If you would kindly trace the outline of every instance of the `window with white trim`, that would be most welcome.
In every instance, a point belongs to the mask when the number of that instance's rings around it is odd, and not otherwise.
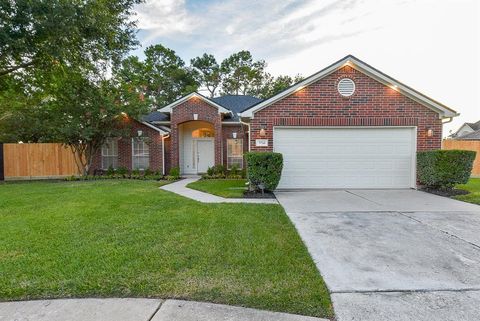
[[[132,169],[144,170],[149,168],[149,145],[141,138],[133,138],[132,141]]]
[[[118,140],[113,138],[108,138],[102,146],[101,151],[101,163],[102,169],[106,170],[110,168],[111,167],[115,169],[117,168],[118,162]]]
[[[227,139],[227,168],[230,169],[233,165],[237,165],[239,169],[243,169],[243,140],[241,139]]]

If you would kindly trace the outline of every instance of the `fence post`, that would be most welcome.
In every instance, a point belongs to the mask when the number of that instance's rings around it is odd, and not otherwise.
[[[0,143],[0,181],[3,181],[4,179],[4,158],[3,151],[4,153],[3,147],[3,143]]]

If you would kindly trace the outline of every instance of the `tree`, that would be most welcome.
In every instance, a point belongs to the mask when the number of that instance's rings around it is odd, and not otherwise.
[[[70,147],[75,154],[78,168],[85,175],[89,173],[94,155],[98,153],[108,137],[121,137],[129,134],[128,117],[137,118],[147,112],[148,104],[143,98],[142,94],[133,88],[117,83],[112,79],[103,79],[94,81],[75,71],[69,71],[58,85],[55,95],[56,99],[50,102],[50,112],[58,116],[52,121],[54,136],[66,145]]]
[[[166,105],[186,94],[198,89],[198,84],[192,70],[186,67],[184,62],[174,51],[159,44],[147,48],[144,53],[146,57],[144,61],[140,61],[137,57],[129,57],[122,62],[119,68],[114,69],[113,74],[121,82],[135,87],[139,90],[143,90],[146,97],[153,104],[160,106]]]
[[[196,72],[197,82],[207,90],[209,91],[210,97],[214,97],[217,89],[220,85],[222,80],[220,67],[213,55],[204,53],[203,56],[194,58],[191,61],[191,65],[194,71]]]
[[[269,75],[268,75],[265,80],[258,92],[257,96],[264,99],[268,98],[282,91],[296,83],[304,79],[300,74],[293,77],[286,75],[281,75],[275,78]]]
[[[0,77],[12,73],[24,70],[41,69],[45,70],[50,69],[52,65],[57,64],[96,67],[101,62],[119,61],[123,54],[137,44],[135,37],[135,22],[130,19],[134,6],[143,0],[114,0],[110,1],[98,0],[71,1],[55,0],[5,0],[0,2]]]
[[[260,86],[265,75],[265,71],[266,63],[262,60],[254,62],[250,52],[245,50],[233,54],[227,58],[221,63],[222,81],[222,86],[221,90],[222,94],[232,94],[236,95],[241,94],[253,94]]]

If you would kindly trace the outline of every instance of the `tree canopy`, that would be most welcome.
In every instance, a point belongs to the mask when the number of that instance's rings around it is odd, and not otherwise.
[[[89,171],[93,156],[108,137],[129,135],[125,127],[125,114],[136,118],[196,90],[205,91],[212,97],[221,94],[248,94],[264,98],[279,92],[300,78],[285,76],[274,77],[265,71],[268,64],[263,60],[255,60],[250,52],[245,50],[234,53],[220,62],[212,55],[206,53],[190,60],[189,65],[173,50],[160,44],[149,46],[144,51],[144,59],[125,55],[139,44],[136,38],[136,22],[132,19],[134,6],[143,0],[5,0],[0,2],[0,142],[61,142],[71,147],[77,156],[81,169],[85,174]]]

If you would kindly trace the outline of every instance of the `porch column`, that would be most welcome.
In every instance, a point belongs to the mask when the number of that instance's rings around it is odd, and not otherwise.
[[[214,124],[215,134],[214,146],[215,154],[215,165],[222,165],[223,163],[223,145],[222,147],[223,140],[223,136],[221,120],[221,116],[219,114],[217,119]]]
[[[178,128],[178,124],[172,122],[171,125],[171,131],[170,135],[171,141],[170,165],[170,168],[177,167],[179,167],[179,141]]]

